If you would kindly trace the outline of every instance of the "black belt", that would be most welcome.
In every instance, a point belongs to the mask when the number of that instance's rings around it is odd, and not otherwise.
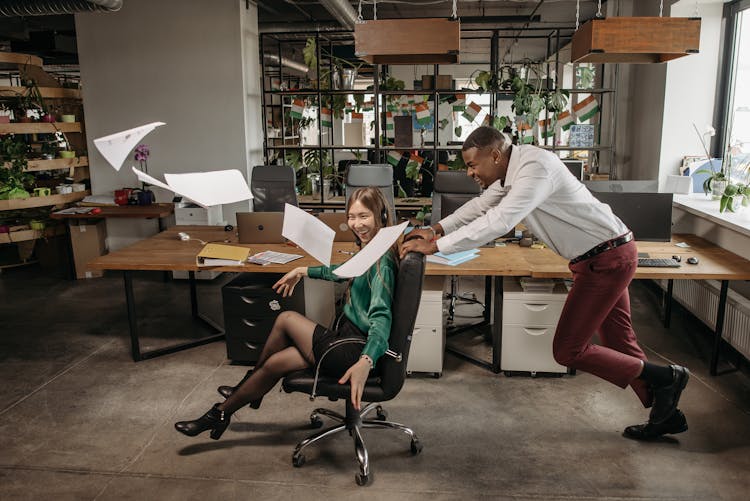
[[[584,253],[570,260],[571,265],[593,257],[601,253],[625,244],[631,241],[633,237],[632,231],[626,234],[621,236],[604,242]]]

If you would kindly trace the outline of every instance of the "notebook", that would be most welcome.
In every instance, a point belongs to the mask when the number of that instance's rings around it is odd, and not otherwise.
[[[236,213],[239,243],[244,244],[258,244],[283,243],[286,241],[282,234],[284,212],[240,212]]]
[[[346,212],[322,212],[317,215],[319,219],[335,231],[334,241],[339,242],[352,242],[356,241],[355,236],[348,226],[347,221],[348,218]]]
[[[246,262],[250,249],[242,247],[212,243],[207,243],[196,257],[197,266],[227,266],[242,265]]]

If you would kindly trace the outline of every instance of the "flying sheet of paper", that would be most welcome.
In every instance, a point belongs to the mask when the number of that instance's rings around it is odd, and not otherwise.
[[[377,262],[380,258],[398,239],[403,233],[409,222],[405,221],[401,225],[382,228],[378,231],[376,236],[357,254],[341,266],[334,270],[334,274],[343,278],[352,278],[357,277],[365,273],[371,266]]]
[[[138,179],[143,182],[163,188],[188,198],[204,208],[211,206],[232,203],[253,198],[246,181],[238,170],[230,170],[176,174],[165,174],[166,184],[133,167],[132,168]]]
[[[319,219],[296,207],[286,203],[282,231],[282,235],[296,244],[317,260],[326,266],[330,266],[330,262],[335,234],[334,230],[329,227]]]
[[[129,153],[146,135],[157,127],[165,125],[165,122],[154,122],[142,126],[116,133],[96,139],[94,139],[94,143],[99,151],[115,170],[119,171],[124,161],[127,157]]]

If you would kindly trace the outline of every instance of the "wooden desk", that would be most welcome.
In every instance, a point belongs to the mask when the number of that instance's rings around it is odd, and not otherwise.
[[[63,214],[53,213],[49,216],[53,219],[65,220],[78,219],[95,219],[118,218],[128,218],[149,219],[158,218],[160,232],[166,228],[162,220],[174,212],[174,204],[170,203],[160,203],[148,205],[103,206],[97,207],[102,211],[97,214],[86,213],[82,214]]]
[[[178,226],[123,249],[97,258],[88,265],[95,269],[123,271],[134,361],[184,349],[222,338],[224,334],[182,345],[141,354],[138,344],[137,320],[132,290],[132,272],[138,270],[171,271],[181,270],[189,272],[193,317],[208,321],[198,313],[194,272],[200,270],[210,270],[232,272],[258,272],[285,273],[298,266],[316,266],[320,264],[300,248],[282,244],[245,245],[253,253],[265,250],[302,254],[304,258],[282,265],[259,266],[248,264],[240,266],[198,267],[195,261],[196,254],[204,246],[198,239],[208,242],[224,242],[236,244],[236,235],[216,227],[204,226]],[[671,243],[637,242],[639,252],[648,252],[651,257],[670,257],[676,253],[683,257],[681,268],[637,268],[635,279],[668,279],[665,306],[665,323],[668,327],[672,295],[672,279],[716,279],[722,282],[713,349],[711,355],[711,373],[716,374],[729,280],[750,280],[750,262],[703,239],[692,235],[675,235]],[[570,278],[567,260],[548,249],[522,248],[512,244],[503,247],[481,248],[477,258],[455,267],[428,263],[424,274],[443,276],[453,275],[494,277],[511,276],[529,276],[543,278]],[[501,309],[496,306],[493,334],[493,362],[485,365],[499,373]],[[339,264],[351,257],[338,251],[350,251],[356,248],[352,242],[335,242],[332,263]],[[495,279],[494,300],[498,301],[502,293],[502,280]],[[187,232],[194,240],[182,241],[177,237],[178,232]],[[685,261],[688,256],[696,256],[700,261],[698,265],[689,265]],[[675,242],[687,242],[691,247],[683,248],[675,246]]]

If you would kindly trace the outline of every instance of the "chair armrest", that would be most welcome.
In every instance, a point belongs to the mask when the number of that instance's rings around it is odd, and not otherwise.
[[[316,397],[316,392],[319,375],[319,372],[322,362],[328,353],[335,348],[342,345],[356,343],[364,345],[366,341],[360,338],[342,338],[331,343],[321,356],[319,360],[316,361],[314,379],[310,399],[312,402]],[[402,354],[394,352],[388,348],[384,354],[393,358],[400,363],[403,359]]]

